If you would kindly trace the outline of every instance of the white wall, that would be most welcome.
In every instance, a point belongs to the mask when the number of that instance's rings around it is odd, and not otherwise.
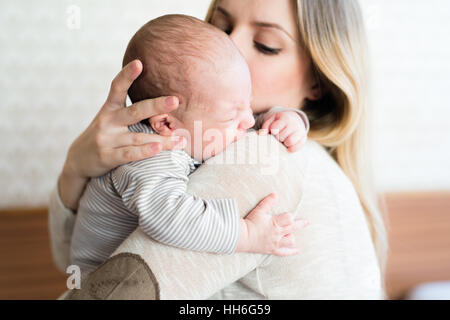
[[[141,25],[150,19],[166,13],[183,13],[203,18],[210,0],[183,1],[179,0],[77,1],[48,0],[42,1],[0,1],[0,191],[0,207],[46,204],[49,192],[54,187],[57,175],[62,166],[67,148],[73,140],[88,124],[104,101],[112,78],[120,69],[122,56],[128,40]],[[450,82],[449,69],[450,2],[445,0],[422,1],[418,0],[362,0],[369,28],[374,74],[374,130],[376,134],[373,147],[379,189],[383,191],[437,189],[450,189],[450,120],[450,99],[446,91]],[[78,9],[80,20],[76,19]]]
[[[371,48],[373,75],[374,141],[375,170],[379,189],[384,191],[450,189],[450,25],[450,0],[362,0],[362,4],[366,14]]]

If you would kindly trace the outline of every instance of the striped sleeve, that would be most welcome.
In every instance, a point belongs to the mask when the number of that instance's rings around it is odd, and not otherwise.
[[[191,158],[186,154],[180,151],[163,151],[156,156],[140,161],[116,168],[111,174],[113,183],[127,209],[138,215],[140,228],[153,239],[169,245],[192,250],[228,254],[233,253],[237,245],[240,227],[240,217],[236,199],[219,199],[205,200],[186,193]]]

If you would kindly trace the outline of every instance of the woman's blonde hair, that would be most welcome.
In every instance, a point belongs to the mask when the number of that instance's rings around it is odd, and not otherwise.
[[[311,57],[314,72],[321,90],[321,99],[317,101],[306,101],[302,108],[308,115],[311,127],[309,137],[325,147],[352,182],[358,194],[368,222],[383,278],[384,278],[388,244],[384,218],[378,206],[377,196],[373,186],[371,160],[367,148],[369,140],[367,127],[368,113],[368,58],[365,28],[359,3],[355,0],[293,0],[297,13],[295,17],[299,30],[301,44]],[[206,16],[206,21],[210,22],[218,0],[213,0]]]

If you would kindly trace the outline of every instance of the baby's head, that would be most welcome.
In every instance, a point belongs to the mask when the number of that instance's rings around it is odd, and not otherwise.
[[[171,113],[152,117],[149,121],[154,130],[159,134],[169,136],[174,133],[187,137],[186,151],[197,160],[203,160],[223,150],[227,145],[243,136],[248,128],[253,127],[254,121],[250,106],[251,96],[251,81],[249,69],[243,57],[228,36],[220,30],[198,19],[182,15],[166,15],[151,21],[144,25],[132,38],[124,55],[123,66],[138,58],[143,64],[143,71],[130,88],[128,93],[132,103],[146,99],[164,96],[177,96],[179,100],[179,107]]]

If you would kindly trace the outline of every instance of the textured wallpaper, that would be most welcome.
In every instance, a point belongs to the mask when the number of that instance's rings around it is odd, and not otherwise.
[[[140,26],[151,19],[165,13],[184,13],[203,18],[209,4],[208,0],[177,1],[173,0],[85,1],[46,0],[42,1],[1,1],[0,7],[0,207],[45,205],[64,161],[66,151],[72,141],[89,123],[105,100],[111,80],[120,69],[123,53],[129,39]],[[450,189],[450,99],[447,92],[450,78],[450,46],[447,38],[450,33],[450,1],[395,0],[362,0],[369,31],[374,74],[373,149],[378,188],[383,191],[400,190]]]

